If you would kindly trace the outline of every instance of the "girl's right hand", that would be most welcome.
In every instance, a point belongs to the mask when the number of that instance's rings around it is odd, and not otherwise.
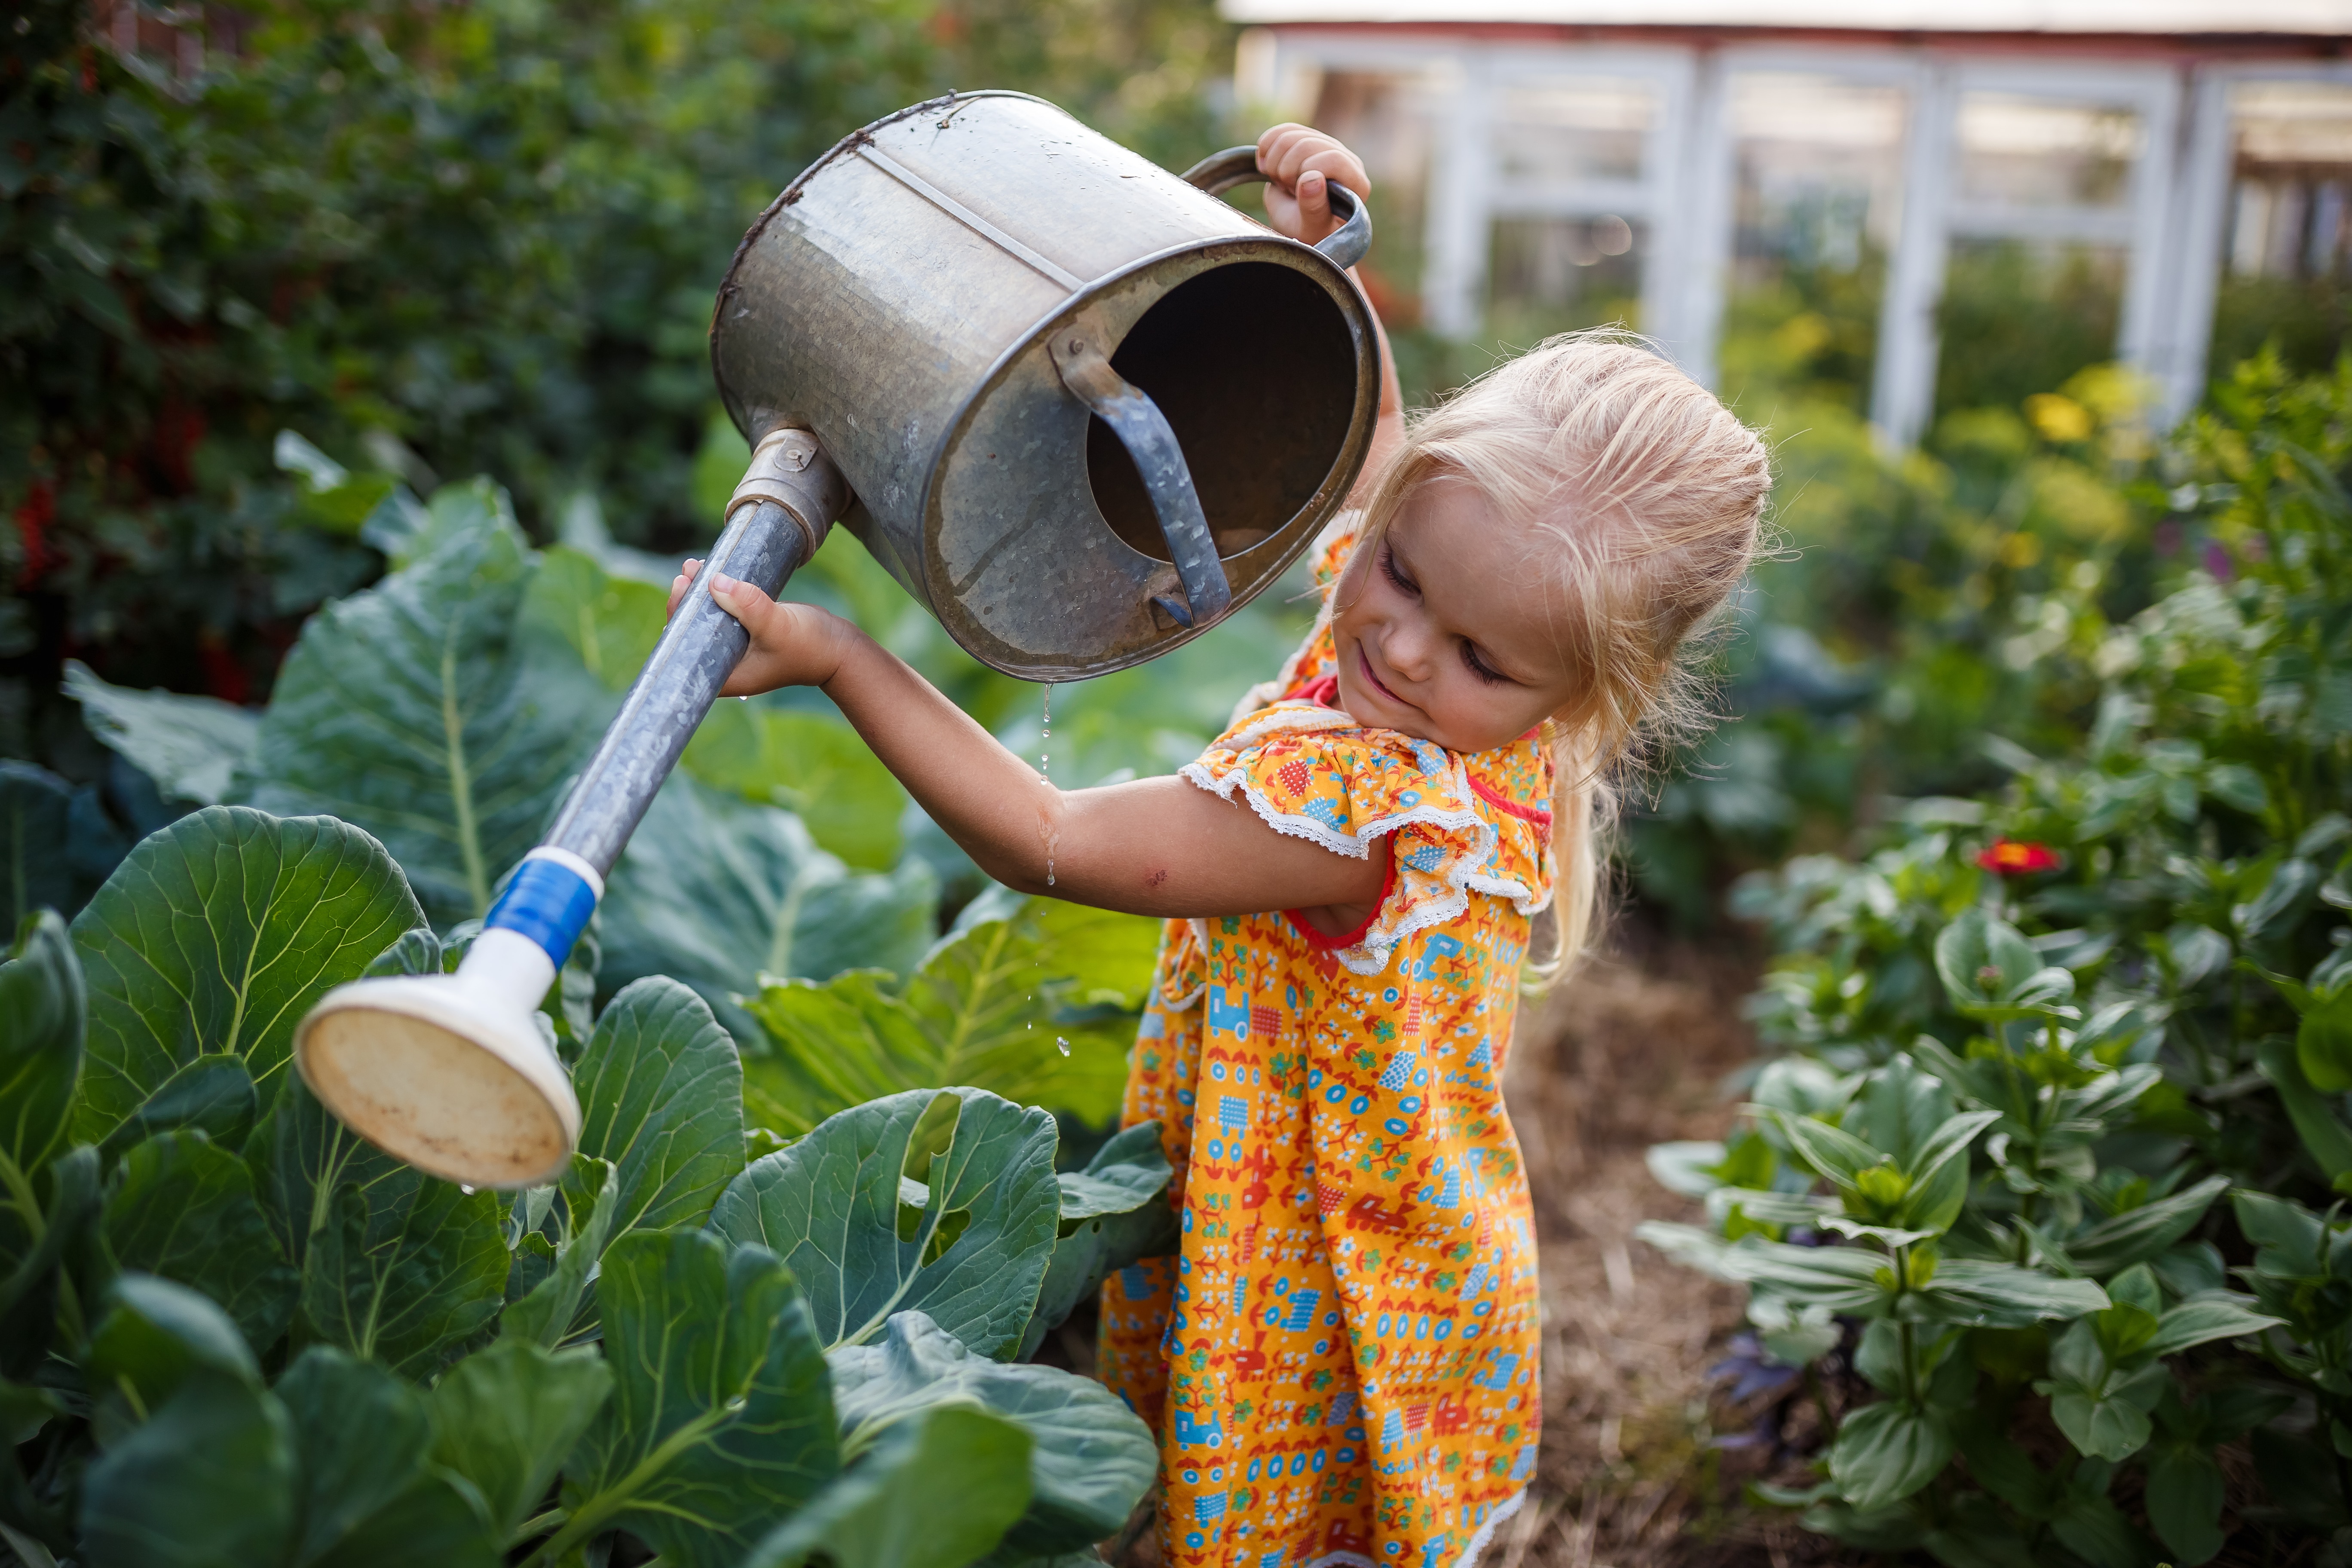
[[[1370,195],[1370,182],[1360,160],[1335,138],[1307,126],[1286,122],[1265,131],[1257,142],[1257,165],[1271,182],[1264,198],[1270,224],[1278,232],[1309,244],[1315,244],[1340,226],[1329,202],[1327,181],[1336,180],[1364,200]]]
[[[814,605],[776,600],[753,584],[719,574],[713,577],[711,599],[743,625],[750,636],[749,647],[721,689],[720,696],[749,696],[791,685],[824,686],[839,668],[844,637],[855,634],[848,623]],[[689,558],[671,585],[666,616],[673,616],[704,563]]]

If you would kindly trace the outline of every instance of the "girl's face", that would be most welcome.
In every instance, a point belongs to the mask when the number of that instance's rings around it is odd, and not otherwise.
[[[1342,577],[1333,625],[1341,708],[1360,723],[1431,741],[1451,751],[1473,752],[1506,745],[1577,699],[1579,687],[1549,634],[1547,579],[1530,565],[1525,537],[1498,520],[1484,495],[1464,480],[1440,479],[1416,487],[1393,517],[1383,539],[1353,557]]]

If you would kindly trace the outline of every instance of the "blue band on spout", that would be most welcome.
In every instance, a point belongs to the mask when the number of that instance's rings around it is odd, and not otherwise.
[[[485,921],[485,929],[508,929],[526,936],[546,952],[560,971],[593,912],[597,900],[595,892],[577,872],[553,859],[528,858],[516,871]]]

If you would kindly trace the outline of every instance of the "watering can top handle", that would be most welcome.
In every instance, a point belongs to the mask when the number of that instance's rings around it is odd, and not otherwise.
[[[1326,181],[1333,210],[1343,218],[1342,226],[1314,247],[1342,268],[1354,268],[1369,251],[1373,229],[1367,207],[1355,193],[1333,181]],[[1181,178],[1212,195],[1220,195],[1239,185],[1268,178],[1257,167],[1255,145],[1234,147],[1212,155],[1185,172]]]

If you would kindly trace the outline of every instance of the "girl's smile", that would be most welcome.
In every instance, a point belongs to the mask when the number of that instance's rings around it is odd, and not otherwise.
[[[1506,744],[1574,701],[1579,686],[1549,632],[1547,578],[1530,573],[1521,531],[1501,521],[1486,498],[1467,482],[1442,479],[1421,486],[1398,510],[1384,536],[1359,551],[1338,586],[1334,616],[1341,707],[1360,723],[1432,741],[1455,752],[1481,752]]]

